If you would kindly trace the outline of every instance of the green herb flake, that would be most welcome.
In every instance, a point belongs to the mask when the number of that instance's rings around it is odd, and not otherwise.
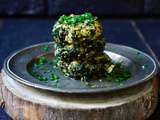
[[[83,13],[85,14],[77,15],[73,15],[65,16],[67,15],[62,15],[58,20],[59,23],[65,23],[69,25],[75,25],[79,23],[82,23],[87,20],[91,23],[93,22],[91,21],[93,21],[97,18],[95,17],[90,13]]]
[[[53,81],[57,82],[58,77],[53,73],[52,72],[50,79]]]
[[[36,76],[34,77],[41,81],[45,81],[49,80],[45,77],[37,73],[32,76]]]
[[[46,61],[46,58],[43,56],[41,56],[38,61],[39,66],[40,65],[44,65]]]
[[[46,52],[48,52],[49,48],[49,46],[50,45],[46,44],[43,46],[43,50]]]
[[[115,80],[118,84],[122,84],[122,82],[130,77],[131,75],[130,71],[122,66],[122,63],[116,63],[114,68],[112,72],[111,73],[106,75],[106,79],[110,81]]]

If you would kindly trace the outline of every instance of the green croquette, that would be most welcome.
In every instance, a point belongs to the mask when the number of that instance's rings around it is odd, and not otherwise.
[[[110,57],[103,52],[104,50],[105,45],[106,41],[103,35],[102,24],[98,21],[97,17],[94,16],[90,13],[83,13],[85,14],[78,15],[74,15],[72,14],[68,16],[64,15],[60,17],[53,27],[52,32],[53,39],[56,45],[55,52],[56,57],[58,57],[57,65],[64,74],[64,75],[80,80],[92,78],[97,78],[102,77],[111,72],[113,71],[114,65],[112,62]]]

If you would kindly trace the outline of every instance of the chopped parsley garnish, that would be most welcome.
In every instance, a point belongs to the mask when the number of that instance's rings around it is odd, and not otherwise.
[[[49,48],[49,46],[50,45],[46,44],[43,46],[43,50],[46,52],[48,52]]]
[[[117,83],[121,83],[125,80],[131,77],[131,75],[130,71],[126,68],[122,66],[122,63],[116,63],[114,68],[110,74],[106,74],[106,80],[113,81],[114,79]]]
[[[90,13],[83,13],[85,14],[77,15],[73,15],[65,16],[67,15],[62,15],[58,20],[59,23],[65,23],[69,25],[75,25],[79,23],[84,23],[87,19],[88,22],[92,22],[96,19],[98,18],[96,17],[95,17]]]

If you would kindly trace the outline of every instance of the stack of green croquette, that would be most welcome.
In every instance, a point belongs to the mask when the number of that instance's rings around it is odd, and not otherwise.
[[[110,58],[104,52],[105,40],[102,34],[102,27],[100,23],[97,19],[98,18],[94,16],[90,13],[86,13],[84,14],[78,15],[74,15],[72,14],[68,16],[64,15],[60,17],[53,27],[52,32],[53,39],[55,42],[55,56],[58,58],[57,65],[64,74],[66,76],[68,76],[79,80],[93,79],[97,79],[104,76],[109,73],[113,70],[114,66],[112,63]]]

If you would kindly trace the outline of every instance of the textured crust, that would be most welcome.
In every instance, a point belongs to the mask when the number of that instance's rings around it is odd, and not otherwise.
[[[98,20],[97,21],[97,17],[95,17],[90,14],[86,13],[87,14],[77,15],[63,16],[59,18],[59,19],[55,24],[52,31],[53,39],[54,40],[56,44],[56,48],[55,55],[59,58],[58,65],[58,66],[61,70],[66,76],[75,77],[73,78],[80,79],[92,78],[95,73],[97,77],[101,77],[105,74],[109,72],[110,72],[113,67],[111,60],[107,55],[103,53],[104,47],[106,42],[102,34],[102,26]],[[80,21],[78,20],[81,19]]]

